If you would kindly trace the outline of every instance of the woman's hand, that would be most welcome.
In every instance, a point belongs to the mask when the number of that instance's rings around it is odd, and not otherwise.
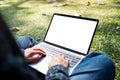
[[[56,65],[61,65],[67,68],[68,66],[68,61],[69,60],[65,59],[64,55],[60,54],[59,54],[55,56],[54,56],[49,63],[49,68]]]
[[[31,47],[33,48],[29,48],[25,49],[24,54],[24,56],[29,63],[33,63],[38,62],[41,58],[46,56],[45,52],[39,48],[35,47]]]

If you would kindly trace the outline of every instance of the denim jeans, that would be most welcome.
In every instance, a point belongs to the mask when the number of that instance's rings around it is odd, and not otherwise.
[[[70,80],[114,80],[115,74],[115,67],[114,63],[110,57],[105,53],[99,52],[91,52],[93,53],[89,53],[78,65],[70,76]],[[22,36],[17,39],[17,43],[20,48],[21,49],[25,49],[33,46],[39,43],[32,37],[28,35],[24,35],[26,36]]]
[[[20,36],[16,41],[18,45],[18,46],[20,49],[24,49],[29,48],[36,45],[37,43],[38,45],[38,41],[37,41],[32,37],[28,35],[23,35],[25,36]]]
[[[71,77],[71,80],[114,80],[115,74],[115,66],[112,60],[106,53],[97,52],[93,52],[91,53],[84,58],[78,65],[75,69],[70,77]]]

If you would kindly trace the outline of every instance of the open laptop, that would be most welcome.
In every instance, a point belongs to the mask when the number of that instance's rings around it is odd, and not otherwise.
[[[88,54],[90,47],[92,41],[96,30],[96,28],[98,24],[99,20],[90,18],[81,17],[70,15],[54,13],[51,20],[49,27],[47,31],[44,39],[43,42],[42,42],[37,45],[36,46],[42,49],[46,52],[47,56],[38,62],[39,63],[31,64],[29,65],[34,68],[44,74],[46,74],[48,69],[48,64],[52,57],[53,56],[59,54],[64,54],[66,59],[68,59],[69,63],[69,75],[71,75],[71,74],[74,69],[83,58]]]

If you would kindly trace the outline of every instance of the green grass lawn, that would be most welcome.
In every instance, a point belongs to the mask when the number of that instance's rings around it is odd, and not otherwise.
[[[99,23],[94,39],[92,45],[90,49],[90,52],[95,51],[100,51],[105,52],[110,55],[110,57],[114,60],[116,67],[116,76],[115,80],[120,80],[120,0],[66,0],[59,0],[60,2],[55,5],[51,3],[47,3],[46,0],[0,0],[0,12],[2,12],[10,28],[13,27],[19,27],[20,31],[14,32],[13,31],[13,35],[17,38],[20,36],[27,34],[31,35],[39,41],[42,41],[44,37],[45,33],[47,29],[53,13],[61,13],[73,15],[74,14],[79,14],[84,17],[89,17],[99,19],[100,22]],[[66,5],[62,5],[65,3],[67,3]],[[88,1],[91,3],[89,5]]]

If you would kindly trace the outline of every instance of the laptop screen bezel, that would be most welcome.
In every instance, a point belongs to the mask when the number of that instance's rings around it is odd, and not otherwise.
[[[70,51],[78,54],[87,55],[89,52],[93,39],[98,25],[99,21],[98,19],[90,18],[78,16],[70,15],[57,13],[54,13],[52,17],[49,25],[44,38],[43,41],[44,42],[57,47]],[[49,30],[53,19],[55,15],[63,16],[68,17],[74,18],[87,20],[96,21],[97,23],[95,27],[95,30],[94,30],[92,38],[89,45],[88,50],[86,54],[79,51],[78,51],[64,47],[60,45],[58,45],[54,43],[48,42],[50,41],[45,41],[45,39]]]

